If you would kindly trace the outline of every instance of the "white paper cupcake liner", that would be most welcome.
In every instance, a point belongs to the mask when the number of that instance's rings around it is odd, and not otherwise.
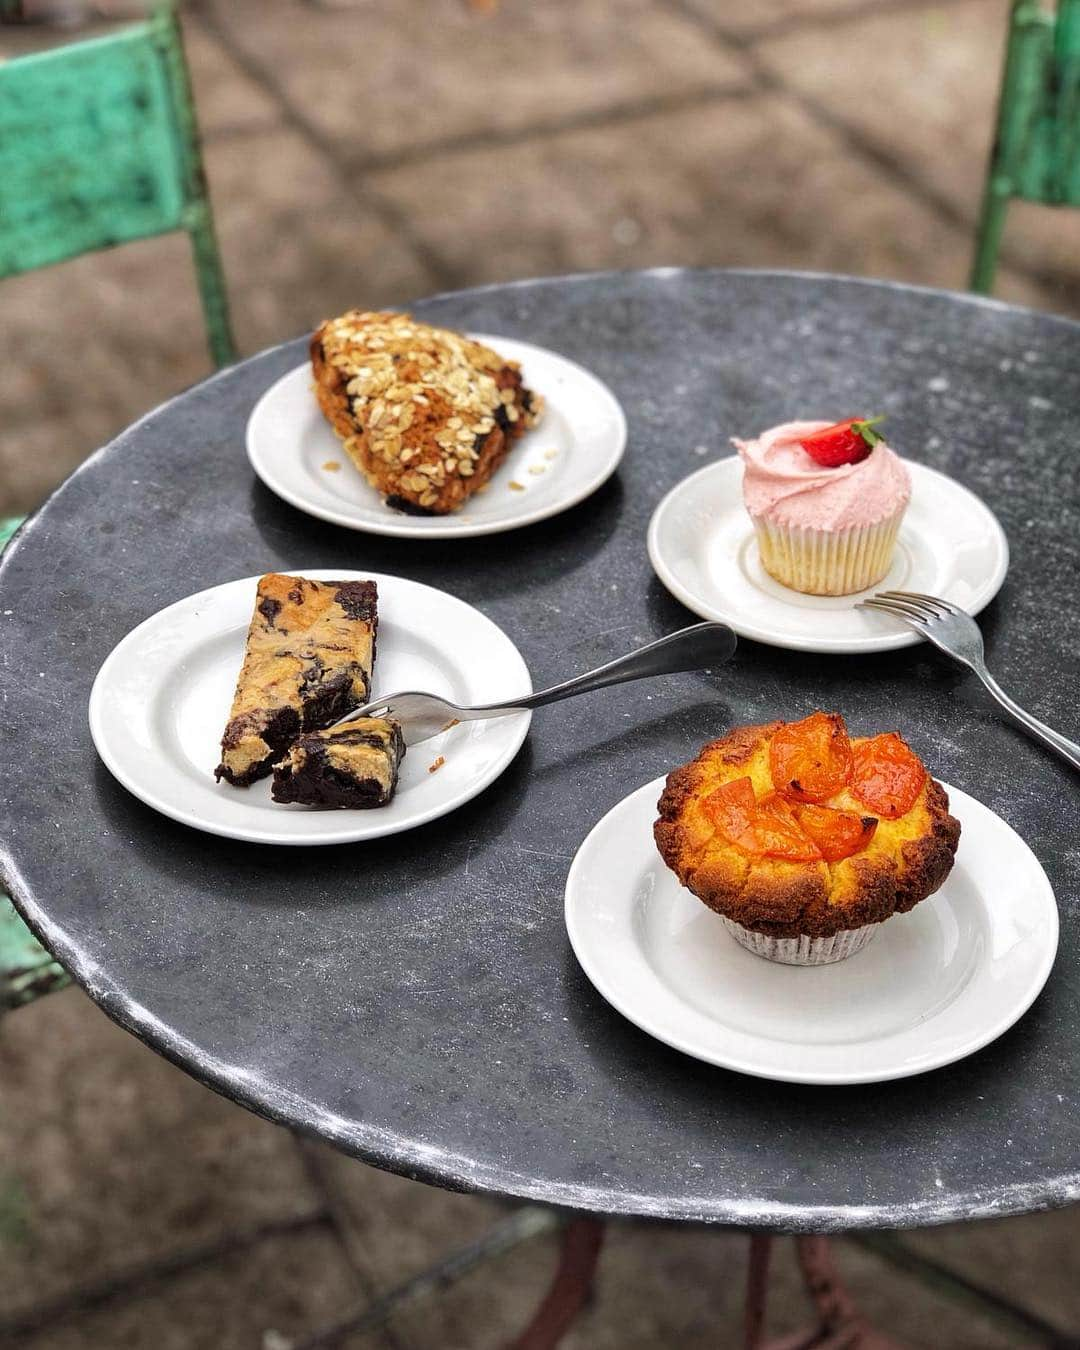
[[[766,960],[787,964],[804,966],[829,964],[843,960],[866,947],[881,925],[874,923],[850,930],[845,930],[829,937],[812,938],[805,935],[793,938],[773,938],[746,928],[720,914],[722,921],[732,935],[743,947]]]
[[[843,595],[863,590],[880,581],[890,568],[900,523],[907,503],[896,514],[875,524],[837,531],[784,526],[760,519],[754,521],[762,564],[768,573],[783,584],[804,593],[827,595]]]

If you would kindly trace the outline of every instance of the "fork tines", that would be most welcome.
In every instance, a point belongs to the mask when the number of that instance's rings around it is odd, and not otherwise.
[[[963,612],[949,601],[920,593],[900,591],[885,591],[876,593],[873,597],[858,602],[857,607],[868,607],[892,614],[910,620],[926,620]]]

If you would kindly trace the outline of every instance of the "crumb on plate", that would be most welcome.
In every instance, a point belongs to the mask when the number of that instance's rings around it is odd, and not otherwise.
[[[511,480],[508,485],[511,490],[518,491],[525,491],[524,485],[515,480]]]
[[[328,460],[322,464],[323,470],[330,472],[336,472],[342,468],[340,461],[334,460]]]
[[[428,768],[428,773],[434,773],[445,764],[445,758],[440,754]]]

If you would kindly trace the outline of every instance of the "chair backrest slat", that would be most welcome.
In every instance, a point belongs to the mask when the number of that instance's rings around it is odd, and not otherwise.
[[[60,262],[83,253],[179,229],[191,234],[212,353],[218,365],[234,359],[224,288],[203,175],[197,130],[176,14],[164,7],[150,18],[111,35],[0,63],[0,277]]]
[[[183,163],[166,69],[149,23],[132,30],[0,66],[0,276],[71,258],[87,251],[180,228],[184,220]]]

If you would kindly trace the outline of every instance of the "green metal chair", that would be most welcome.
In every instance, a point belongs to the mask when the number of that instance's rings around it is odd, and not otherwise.
[[[191,238],[211,357],[217,367],[235,360],[223,275],[204,176],[194,107],[178,21],[170,8],[159,8],[150,18],[111,35],[0,63],[0,278],[55,263],[92,251],[181,229]],[[66,973],[34,939],[5,895],[0,895],[0,1012],[68,983]],[[8,542],[21,520],[0,520],[0,550]]]
[[[983,200],[970,285],[973,290],[988,293],[993,284],[1008,202],[1013,197],[1044,204],[1080,206],[1080,0],[1058,0],[1056,10],[1049,10],[1034,0],[1013,0],[994,142]]]

